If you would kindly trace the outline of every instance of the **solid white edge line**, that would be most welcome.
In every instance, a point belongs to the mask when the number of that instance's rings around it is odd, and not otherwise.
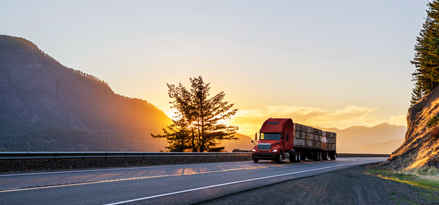
[[[361,164],[367,162],[365,161],[363,162],[354,163],[348,164],[338,165],[327,167],[318,168],[314,169],[295,172],[293,172],[282,174],[269,176],[250,179],[231,182],[213,185],[196,188],[173,192],[145,197],[134,199],[123,201],[106,204],[104,205],[115,205],[127,203],[144,200],[155,198],[172,195],[183,193],[200,190],[206,189],[223,186],[241,183],[246,182],[254,181],[258,180],[271,178],[283,176],[297,174],[305,172],[315,171],[325,169],[333,168],[342,166],[355,165]]]

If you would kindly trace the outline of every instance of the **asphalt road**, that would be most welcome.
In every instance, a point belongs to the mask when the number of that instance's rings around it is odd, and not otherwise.
[[[289,163],[277,164],[273,162],[262,160],[258,163],[248,162],[234,162],[179,165],[97,169],[89,170],[63,171],[0,174],[0,204],[121,204],[130,203],[153,204],[188,204],[197,203],[240,192],[289,180],[307,177],[364,164],[385,161],[387,158],[339,158],[335,161],[322,161],[318,162],[306,161],[299,163]]]

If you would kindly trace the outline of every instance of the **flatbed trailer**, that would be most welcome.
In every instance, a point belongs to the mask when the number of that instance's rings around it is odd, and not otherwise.
[[[255,139],[259,143],[252,149],[252,158],[255,163],[261,159],[264,160],[273,160],[279,163],[288,158],[292,162],[299,162],[302,160],[311,159],[315,161],[328,160],[335,160],[337,156],[336,151],[336,133],[326,131],[293,122],[291,118],[268,118],[263,124],[258,134],[256,134]]]

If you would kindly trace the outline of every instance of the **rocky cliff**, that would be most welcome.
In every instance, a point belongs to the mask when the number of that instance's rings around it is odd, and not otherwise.
[[[430,134],[430,129],[426,126],[429,120],[434,116],[439,116],[439,87],[437,87],[408,110],[407,121],[408,128],[405,137],[404,143],[396,150],[392,153],[387,163],[396,169],[407,169],[425,166],[434,166],[439,168],[439,142],[438,138],[432,137]]]

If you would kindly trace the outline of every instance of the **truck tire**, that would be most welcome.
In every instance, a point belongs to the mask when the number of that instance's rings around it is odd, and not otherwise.
[[[277,155],[277,159],[275,161],[280,164],[281,162],[282,164],[283,159],[283,155],[284,154],[280,153]]]
[[[297,155],[295,151],[290,151],[289,154],[289,161],[292,162],[296,162],[297,160]]]
[[[254,163],[258,163],[259,159],[253,159]]]
[[[328,152],[324,152],[323,156],[323,160],[328,160],[329,158]]]
[[[330,156],[331,160],[336,160],[336,153],[335,152],[331,152]]]

